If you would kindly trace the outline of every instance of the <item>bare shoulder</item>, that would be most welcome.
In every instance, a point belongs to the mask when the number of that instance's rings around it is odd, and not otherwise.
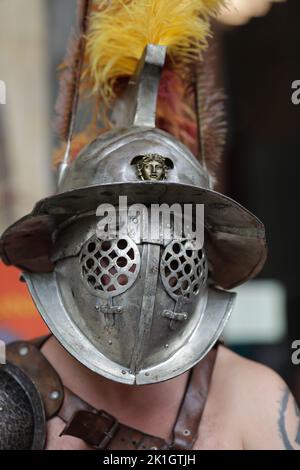
[[[212,398],[218,403],[220,399],[220,390],[222,390],[222,396],[223,406],[227,406],[238,424],[242,437],[243,447],[249,449],[300,449],[300,417],[299,410],[291,393],[284,381],[275,371],[263,365],[242,357],[221,345],[218,354],[211,388]]]
[[[221,346],[219,348],[216,364],[216,369],[219,379],[225,379],[225,376],[232,381],[236,381],[239,385],[247,388],[251,387],[253,393],[258,393],[261,388],[281,386],[285,383],[280,376],[275,371],[264,365],[245,358],[234,352],[228,348]]]

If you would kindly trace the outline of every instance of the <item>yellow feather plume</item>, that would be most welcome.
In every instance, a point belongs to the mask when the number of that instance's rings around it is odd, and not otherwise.
[[[206,45],[210,31],[209,18],[218,12],[219,8],[224,4],[224,0],[110,0],[102,1],[96,0],[97,7],[92,15],[87,41],[87,52],[85,77],[91,81],[94,92],[100,92],[105,99],[111,98],[114,94],[114,86],[118,78],[131,76],[133,73],[146,45],[150,43],[168,46],[168,55],[174,65],[184,67],[197,58]]]

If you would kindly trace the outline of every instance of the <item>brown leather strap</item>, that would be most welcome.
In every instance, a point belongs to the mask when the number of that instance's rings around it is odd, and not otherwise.
[[[69,435],[82,439],[89,445],[95,449],[123,450],[144,449],[162,449],[166,447],[166,443],[163,439],[149,435],[120,423],[111,415],[102,410],[98,410],[87,403],[65,387],[65,398],[58,415],[63,421],[67,423],[61,435]]]
[[[64,387],[64,400],[60,409],[58,415],[66,424],[73,418],[74,414],[78,411],[87,411],[97,413],[98,410],[86,402],[66,387]]]
[[[53,334],[50,334],[46,335],[30,340],[30,343],[37,347],[40,350],[52,335]]]
[[[203,414],[208,395],[211,378],[217,354],[217,347],[215,347],[193,368],[189,383],[181,405],[173,431],[173,440],[172,449],[192,449],[195,442],[198,436],[199,425]]]
[[[55,415],[56,415],[63,402],[64,394],[63,386],[59,376],[52,366],[41,352],[37,346],[31,342],[23,341],[19,341],[11,343],[7,347],[7,361],[21,368],[37,387],[42,397],[45,409],[46,418],[49,419]],[[40,345],[42,342],[40,339]]]

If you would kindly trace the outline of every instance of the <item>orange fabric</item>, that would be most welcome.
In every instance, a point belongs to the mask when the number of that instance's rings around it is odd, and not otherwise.
[[[17,268],[4,266],[0,261],[0,339],[6,339],[2,336],[8,336],[14,338],[30,339],[37,336],[47,334],[48,329],[39,314],[32,300],[25,283],[19,281],[21,273]]]

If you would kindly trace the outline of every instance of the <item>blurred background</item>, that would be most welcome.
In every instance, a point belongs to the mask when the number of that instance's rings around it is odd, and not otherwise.
[[[232,319],[224,334],[227,344],[243,355],[270,366],[285,378],[300,403],[300,366],[292,363],[292,343],[300,338],[300,305],[298,227],[298,189],[300,170],[300,106],[292,103],[292,83],[300,78],[300,56],[299,35],[300,0],[234,0],[231,9],[223,12],[215,25],[218,59],[217,65],[218,81],[225,88],[229,130],[225,154],[219,173],[219,189],[240,202],[262,219],[266,226],[269,249],[269,258],[259,278],[237,289],[239,295]],[[53,128],[54,108],[58,90],[57,69],[64,55],[68,35],[75,22],[77,0],[0,0],[0,124],[0,231],[31,210],[35,202],[55,190],[51,159],[53,150],[58,142]],[[40,318],[23,284],[19,282],[20,271],[0,264],[0,340],[9,341],[19,338],[31,338],[45,333],[47,329]]]

